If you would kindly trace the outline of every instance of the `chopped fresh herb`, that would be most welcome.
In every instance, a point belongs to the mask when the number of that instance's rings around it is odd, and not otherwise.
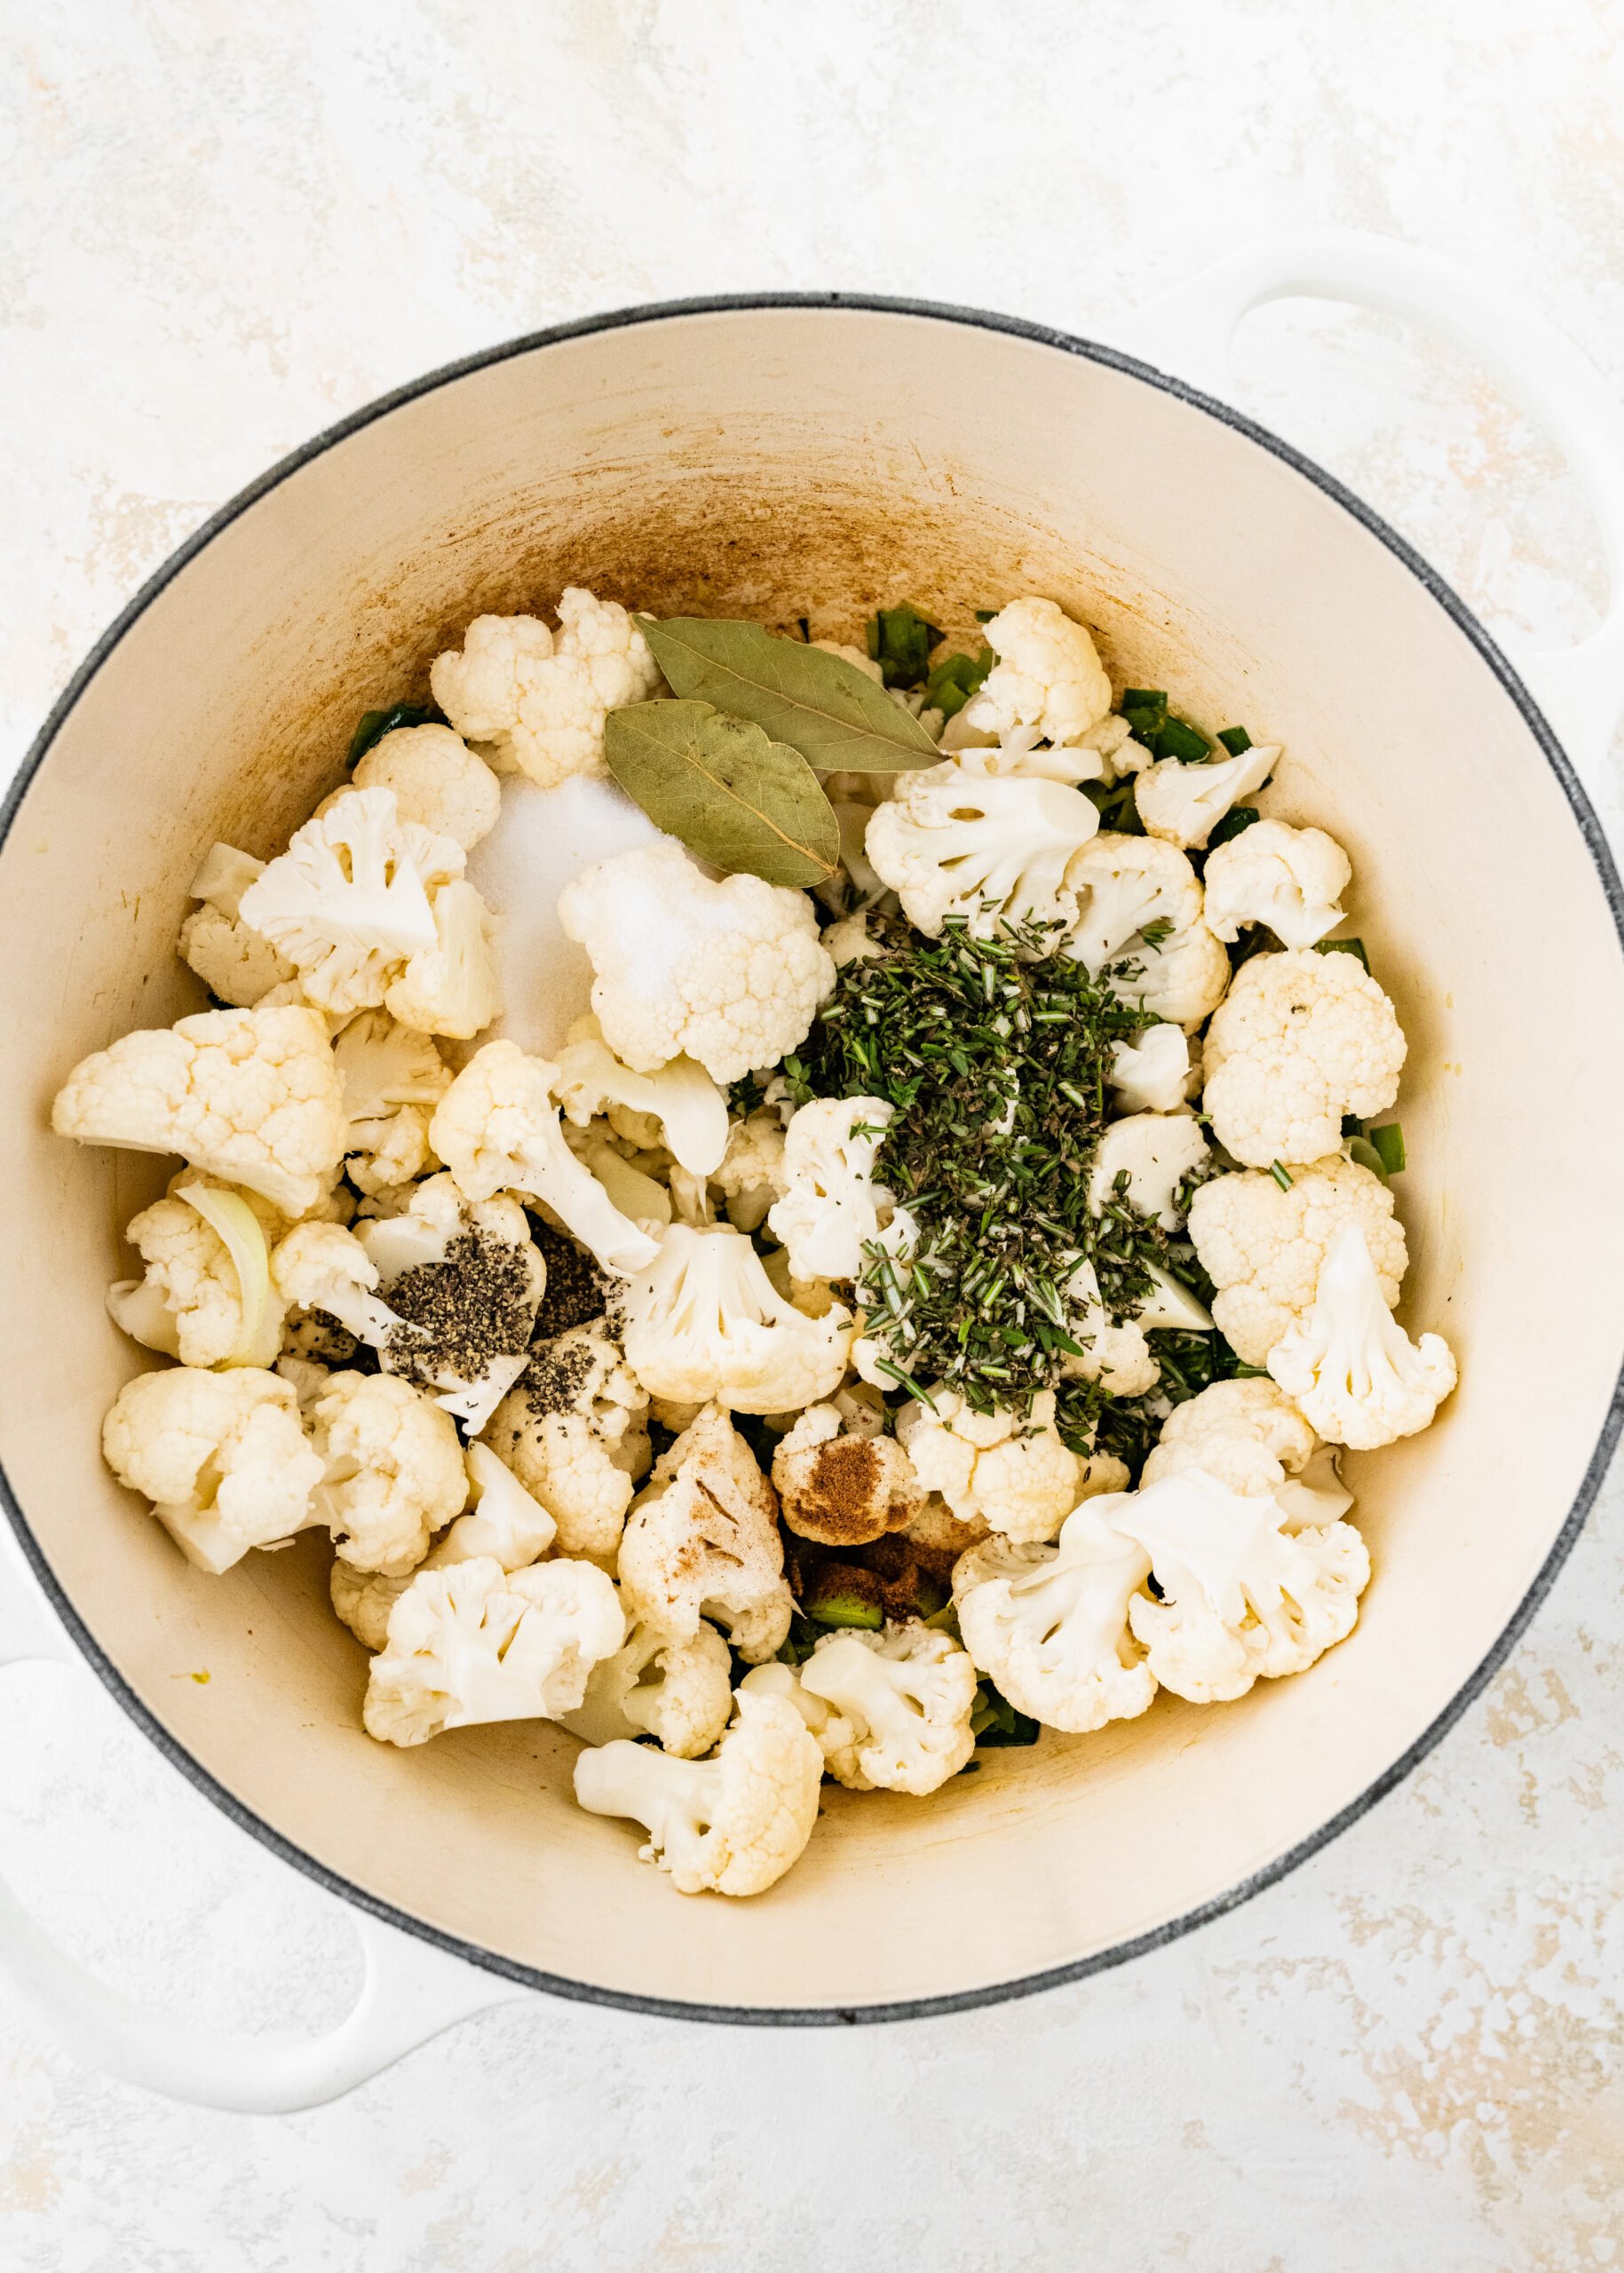
[[[1040,1723],[1018,1711],[991,1683],[984,1678],[978,1687],[972,1707],[970,1724],[978,1748],[1026,1746],[1036,1744],[1041,1733]]]
[[[1181,717],[1168,715],[1152,745],[1157,759],[1175,759],[1183,764],[1198,764],[1210,763],[1213,745],[1210,740]]]
[[[1174,931],[1172,918],[1162,916],[1155,918],[1142,927],[1137,936],[1144,947],[1153,953],[1164,945]]]
[[[1128,723],[1133,737],[1153,750],[1156,740],[1168,719],[1168,698],[1164,690],[1130,688],[1124,691],[1120,711]]]
[[[1347,1140],[1347,1150],[1350,1160],[1385,1181],[1387,1172],[1381,1155],[1362,1130]]]
[[[351,769],[387,733],[429,724],[445,724],[444,715],[435,705],[402,702],[386,708],[365,711],[357,725],[349,748],[346,764]]]
[[[1270,1172],[1273,1179],[1282,1192],[1287,1192],[1294,1187],[1294,1179],[1287,1168],[1279,1160],[1271,1162]]]
[[[1318,951],[1322,954],[1344,953],[1355,955],[1368,973],[1370,970],[1369,960],[1362,939],[1355,939],[1322,940],[1318,945]]]
[[[812,1656],[823,1629],[797,1610],[792,1615],[789,1633],[777,1652],[778,1661],[798,1667]]]
[[[1121,698],[1121,708],[1124,715],[1130,708],[1146,706],[1159,706],[1165,711],[1168,697],[1165,690],[1130,687],[1125,688]]]
[[[1232,756],[1238,756],[1252,747],[1252,739],[1245,726],[1237,725],[1219,730],[1216,738]]]
[[[1209,835],[1207,851],[1210,851],[1239,836],[1260,819],[1259,808],[1250,805],[1241,805],[1232,808],[1214,828]]]
[[[1374,1128],[1369,1132],[1369,1143],[1380,1159],[1386,1175],[1390,1176],[1403,1172],[1406,1165],[1406,1147],[1401,1126],[1396,1122]]]
[[[1026,1409],[1039,1391],[1066,1390],[1067,1429],[1083,1435],[1105,1399],[1097,1384],[1067,1381],[1066,1365],[1086,1342],[1085,1306],[1069,1289],[1081,1263],[1092,1262],[1104,1308],[1114,1320],[1132,1317],[1151,1292],[1150,1268],[1183,1270],[1168,1233],[1114,1194],[1097,1216],[1088,1203],[1089,1168],[1110,1107],[1108,1073],[1114,1044],[1156,1021],[1052,948],[1042,926],[1016,923],[994,940],[973,939],[961,919],[931,941],[894,916],[870,919],[879,955],[843,968],[833,995],[786,1074],[795,1097],[880,1095],[897,1109],[877,1155],[875,1173],[917,1220],[920,1232],[911,1254],[896,1257],[876,1242],[867,1250],[856,1292],[891,1379],[917,1398],[939,1382],[963,1394],[974,1409]]]
[[[884,1625],[884,1613],[882,1604],[855,1591],[846,1592],[830,1588],[808,1603],[807,1618],[818,1625],[828,1628],[855,1628],[879,1631]]]
[[[1143,836],[1145,832],[1137,812],[1136,796],[1137,775],[1129,774],[1109,787],[1097,780],[1081,784],[1083,792],[1099,809],[1101,831]]]
[[[995,660],[990,647],[983,646],[976,659],[958,653],[946,658],[931,670],[925,686],[925,706],[940,709],[945,719],[953,717],[982,685]]]
[[[930,653],[944,636],[910,603],[905,602],[897,607],[879,610],[867,624],[867,646],[869,658],[881,663],[885,686],[910,688],[922,683],[928,674]]]

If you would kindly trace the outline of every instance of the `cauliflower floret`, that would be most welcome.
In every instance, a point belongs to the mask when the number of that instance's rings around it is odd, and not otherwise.
[[[882,954],[883,949],[868,931],[866,913],[860,911],[847,915],[830,924],[821,934],[821,941],[837,971],[852,962],[875,960]],[[865,826],[870,808],[860,808]],[[882,888],[877,876],[874,879],[876,891]],[[849,859],[843,846],[843,859]]]
[[[857,1546],[907,1527],[921,1511],[927,1497],[907,1452],[895,1439],[879,1432],[880,1417],[866,1413],[848,1419],[834,1403],[814,1405],[803,1412],[775,1448],[771,1469],[784,1525],[801,1536],[830,1546]]]
[[[103,1458],[122,1484],[143,1494],[190,1562],[213,1575],[229,1570],[252,1548],[285,1545],[293,1534],[326,1518],[313,1496],[321,1482],[322,1462],[305,1441],[295,1390],[274,1374],[246,1366],[216,1373],[181,1366],[143,1374],[125,1384],[105,1417],[102,1434]]]
[[[938,1386],[931,1391],[933,1407],[910,1401],[897,1416],[897,1436],[924,1492],[939,1492],[955,1517],[969,1521],[979,1517],[1006,1537],[1019,1540],[1050,1539],[1084,1494],[1085,1462],[1061,1441],[1055,1426],[1055,1393],[1049,1390],[1035,1396],[1029,1416],[1009,1411],[978,1413],[956,1392]]]
[[[607,1562],[616,1552],[636,1481],[646,1472],[652,1454],[646,1424],[648,1398],[600,1321],[574,1327],[534,1347],[527,1367],[485,1430],[485,1441],[556,1521],[560,1551]]]
[[[435,942],[430,949],[410,956],[400,977],[389,986],[384,998],[392,1015],[404,1026],[455,1039],[470,1040],[503,1012],[503,994],[492,943],[496,923],[476,888],[462,879],[441,884],[432,902]]]
[[[1196,1468],[1112,1502],[1105,1513],[1116,1528],[1144,1546],[1163,1600],[1136,1595],[1129,1608],[1132,1633],[1145,1649],[1149,1669],[1164,1687],[1194,1703],[1228,1701],[1247,1693],[1258,1677],[1280,1677],[1303,1670],[1352,1629],[1371,1566],[1359,1533],[1343,1521],[1288,1533],[1283,1511],[1268,1498],[1236,1493]]]
[[[362,1720],[373,1738],[405,1747],[420,1744],[446,1729],[517,1719],[555,1718],[580,1705],[591,1668],[622,1645],[625,1625],[613,1583],[591,1564],[558,1559],[508,1574],[495,1559],[481,1557],[414,1575],[390,1614],[385,1651],[372,1661]]]
[[[1147,1027],[1131,1040],[1113,1043],[1113,1062],[1108,1079],[1125,1112],[1173,1113],[1185,1102],[1191,1071],[1189,1039],[1180,1026],[1163,1022]]]
[[[793,1604],[784,1573],[775,1493],[722,1408],[709,1405],[658,1461],[653,1478],[634,1503],[621,1542],[619,1569],[624,1607],[663,1635],[682,1642],[693,1640],[705,1618],[722,1628],[741,1655],[753,1663],[772,1657],[788,1635]]]
[[[1204,1103],[1218,1142],[1245,1165],[1259,1168],[1319,1160],[1339,1148],[1343,1115],[1368,1116],[1390,1107],[1397,1095],[1406,1045],[1388,996],[1355,956],[1308,950],[1253,956],[1240,967],[1206,1038]]]
[[[1153,838],[1105,832],[1096,836],[1069,863],[1066,876],[1066,890],[1074,896],[1078,912],[1075,925],[1061,948],[1066,956],[1082,962],[1093,978],[1119,960],[1143,960],[1150,954],[1142,936],[1148,926],[1160,926],[1161,937],[1188,931],[1202,916],[1202,890],[1188,858],[1175,847]]]
[[[361,1191],[376,1195],[414,1180],[429,1164],[428,1114],[450,1085],[452,1075],[431,1036],[399,1024],[383,1010],[366,1010],[346,1021],[332,1044],[348,1123],[346,1172]]]
[[[605,1042],[598,1020],[589,1016],[572,1024],[566,1046],[559,1052],[557,1091],[566,1116],[579,1129],[605,1113],[616,1135],[645,1151],[664,1145],[681,1167],[695,1176],[710,1177],[720,1168],[728,1145],[730,1127],[725,1097],[707,1072],[692,1059],[681,1056],[653,1073],[637,1073],[622,1064]]]
[[[1050,1727],[1072,1733],[1089,1733],[1113,1720],[1137,1717],[1149,1707],[1158,1685],[1129,1628],[1129,1606],[1150,1570],[1150,1559],[1139,1545],[1112,1527],[1105,1513],[1114,1499],[1104,1497],[1086,1502],[1066,1518],[1055,1546],[992,1540],[962,1556],[954,1571],[954,1588],[961,1629],[970,1658],[1017,1709]]]
[[[1184,931],[1172,932],[1153,946],[1140,945],[1132,954],[1107,970],[1106,981],[1114,994],[1161,1019],[1194,1033],[1221,1003],[1231,981],[1232,967],[1224,947],[1203,922],[1198,921]]]
[[[1365,1237],[1359,1226],[1349,1223],[1338,1233],[1320,1266],[1312,1311],[1282,1337],[1269,1354],[1269,1371],[1323,1438],[1358,1449],[1372,1449],[1426,1429],[1457,1381],[1455,1359],[1441,1336],[1428,1332],[1414,1344],[1390,1312]]]
[[[570,586],[558,603],[561,627],[554,636],[535,618],[479,617],[467,628],[463,651],[442,653],[432,667],[431,682],[435,699],[460,733],[471,741],[488,741],[533,781],[549,789],[573,775],[604,772],[604,725],[608,711],[651,699],[662,682],[642,631],[623,606]]]
[[[1139,772],[1136,794],[1137,812],[1148,835],[1186,849],[1206,847],[1211,829],[1241,798],[1262,787],[1280,757],[1279,747],[1251,747],[1240,755],[1207,764],[1186,764],[1174,758],[1160,760]]]
[[[466,1198],[478,1202],[506,1189],[535,1197],[550,1208],[607,1271],[621,1273],[646,1267],[657,1251],[653,1239],[616,1208],[603,1186],[571,1151],[562,1133],[557,1094],[560,1069],[550,1061],[528,1057],[509,1040],[489,1041],[469,1060],[437,1107],[430,1129],[431,1143]]]
[[[226,843],[216,843],[205,857],[189,887],[188,898],[202,902],[183,922],[177,951],[221,1002],[235,1007],[253,1007],[273,988],[294,979],[294,966],[281,956],[273,944],[240,920],[241,895],[264,870],[265,863]]]
[[[1066,882],[1068,864],[1098,831],[1099,812],[1085,796],[1064,784],[999,772],[996,754],[970,753],[940,764],[904,773],[893,796],[874,812],[866,834],[867,856],[882,881],[897,892],[910,923],[931,936],[939,936],[949,916],[962,917],[972,937],[993,937],[1005,921],[1069,924],[1076,905]]]
[[[505,1572],[518,1572],[539,1561],[552,1546],[557,1531],[552,1518],[486,1445],[475,1443],[466,1447],[464,1457],[470,1495],[468,1511],[456,1518],[419,1568],[438,1569],[481,1557],[495,1560]],[[359,1570],[336,1558],[329,1577],[333,1609],[370,1653],[380,1653],[386,1648],[388,1621],[395,1603],[411,1582],[411,1573],[391,1577]],[[325,1374],[310,1387],[312,1402],[325,1385]]]
[[[1338,1152],[1293,1170],[1290,1187],[1283,1190],[1271,1175],[1255,1170],[1214,1177],[1200,1187],[1192,1202],[1188,1229],[1200,1262],[1217,1289],[1212,1308],[1216,1324],[1243,1363],[1262,1366],[1288,1328],[1301,1321],[1312,1305],[1321,1263],[1342,1228],[1353,1223],[1364,1232],[1388,1308],[1395,1307],[1408,1260],[1404,1229],[1395,1216],[1392,1192],[1382,1179]]]
[[[823,1748],[827,1767],[841,1784],[852,1790],[887,1789],[925,1797],[961,1771],[976,1746],[970,1720],[977,1685],[976,1670],[965,1651],[948,1635],[911,1620],[886,1626],[883,1633],[850,1632],[822,1636],[799,1674],[802,1690],[828,1705],[845,1724],[844,1742]]]
[[[709,1180],[725,1199],[728,1219],[737,1231],[754,1232],[765,1219],[773,1200],[783,1196],[788,1188],[784,1162],[785,1129],[778,1111],[764,1105],[730,1125],[726,1149],[720,1165]]]
[[[1143,1487],[1197,1467],[1237,1494],[1272,1498],[1287,1515],[1287,1529],[1327,1523],[1343,1514],[1353,1502],[1328,1461],[1308,1471],[1320,1448],[1312,1427],[1271,1379],[1245,1378],[1218,1382],[1174,1408],[1143,1469]]]
[[[135,1340],[196,1368],[234,1364],[263,1367],[272,1365],[281,1347],[283,1309],[271,1295],[265,1229],[259,1214],[235,1189],[184,1175],[174,1181],[168,1195],[132,1218],[125,1235],[147,1265],[143,1279],[116,1282],[108,1291],[107,1308],[115,1321]],[[274,1225],[277,1220],[262,1199],[260,1207]]]
[[[725,1732],[733,1711],[732,1662],[728,1644],[713,1627],[702,1622],[691,1640],[677,1643],[650,1625],[639,1622],[631,1626],[622,1649],[593,1668],[581,1708],[560,1716],[563,1726],[590,1745],[600,1746],[641,1733],[654,1736],[666,1754],[691,1760],[709,1752]]]
[[[1312,828],[1298,828],[1275,820],[1261,820],[1209,852],[1204,873],[1205,914],[1208,925],[1221,940],[1233,942],[1246,925],[1265,924],[1287,949],[1306,950],[1325,938],[1344,916],[1338,898],[1351,880],[1351,865],[1343,849],[1326,833]]]
[[[1067,617],[1054,601],[1032,596],[1010,602],[985,625],[985,639],[1000,659],[964,711],[967,726],[1005,739],[1018,727],[1034,728],[1037,737],[1055,745],[1074,745],[1107,717],[1112,709],[1110,682],[1088,630]]]
[[[895,1109],[888,1101],[871,1097],[814,1100],[796,1111],[786,1133],[782,1154],[785,1192],[767,1214],[768,1228],[789,1253],[791,1276],[799,1280],[856,1279],[863,1270],[865,1251],[894,1216],[894,1195],[874,1180],[875,1160]]]
[[[640,1856],[669,1871],[678,1892],[746,1896],[762,1891],[780,1879],[804,1850],[817,1818],[823,1764],[821,1751],[793,1705],[781,1698],[739,1693],[736,1718],[712,1760],[684,1761],[626,1739],[582,1752],[574,1769],[574,1789],[579,1804],[595,1813],[631,1818],[651,1834]]]
[[[384,788],[394,792],[400,818],[437,836],[452,838],[467,852],[483,840],[495,826],[500,813],[501,785],[489,766],[450,728],[435,723],[387,732],[363,755],[352,779],[356,788]]]
[[[378,1005],[409,960],[438,947],[432,896],[463,875],[465,856],[459,843],[399,818],[393,790],[376,788],[342,791],[292,836],[286,852],[272,862],[242,896],[240,918],[269,939],[294,965],[309,1002],[336,1014]]]
[[[820,639],[808,643],[820,651],[835,655],[850,663],[876,685],[883,685],[883,669],[879,661],[869,657],[865,649],[851,644],[830,639]]]
[[[1103,1214],[1107,1202],[1117,1196],[1170,1232],[1184,1220],[1177,1198],[1187,1177],[1208,1158],[1210,1150],[1199,1122],[1192,1113],[1175,1112],[1136,1113],[1110,1124],[1100,1136],[1089,1177],[1089,1207],[1096,1215]],[[1119,1190],[1118,1178],[1127,1179]]]
[[[321,1202],[343,1156],[346,1129],[339,1084],[323,1018],[312,1009],[282,1007],[205,1012],[182,1019],[170,1028],[133,1032],[76,1065],[53,1104],[52,1126],[57,1134],[84,1143],[179,1155],[204,1174],[261,1194],[289,1217],[303,1216]]]
[[[840,1303],[813,1319],[785,1300],[773,1287],[749,1238],[732,1229],[700,1229],[677,1223],[664,1233],[653,1264],[629,1281],[622,1294],[626,1359],[651,1394],[680,1402],[717,1401],[733,1410],[763,1414],[797,1411],[828,1396],[844,1378],[852,1338],[850,1312]]]
[[[574,879],[558,898],[558,918],[565,934],[584,946],[596,973],[590,999],[606,1041],[622,1061],[637,1071],[654,1072],[682,1055],[697,1061],[717,1083],[730,1083],[755,1067],[774,1065],[806,1038],[818,1007],[833,986],[834,968],[818,937],[816,910],[806,895],[745,874],[710,882],[677,843],[664,839],[601,860]]]
[[[1064,1290],[1072,1314],[1071,1334],[1083,1346],[1084,1355],[1066,1357],[1062,1369],[1070,1377],[1100,1382],[1113,1398],[1135,1398],[1153,1389],[1160,1377],[1160,1366],[1146,1340],[1146,1332],[1153,1324],[1188,1324],[1185,1320],[1160,1319],[1156,1314],[1154,1295],[1135,1317],[1114,1321],[1102,1302],[1095,1264],[1085,1262],[1073,1270]],[[1163,1281],[1164,1295],[1173,1282]]]
[[[313,1441],[325,1472],[314,1495],[322,1519],[335,1535],[338,1557],[360,1569],[398,1577],[423,1561],[432,1535],[463,1510],[468,1488],[461,1446],[450,1416],[398,1375],[341,1371],[331,1374],[310,1411]]]

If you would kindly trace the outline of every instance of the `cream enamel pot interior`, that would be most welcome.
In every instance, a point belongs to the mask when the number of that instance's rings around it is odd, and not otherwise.
[[[1019,1992],[1138,1952],[1267,1883],[1351,1820],[1426,1752],[1511,1644],[1571,1541],[1613,1443],[1624,1329],[1624,1237],[1613,1161],[1624,1107],[1624,989],[1617,879],[1588,804],[1529,695],[1462,606],[1356,501],[1256,427],[1111,350],[961,311],[819,299],[640,310],[527,340],[423,382],[323,437],[232,504],[150,584],[73,682],[14,793],[0,867],[4,1035],[5,1342],[0,1449],[16,1538],[79,1653],[193,1781],[275,1851],[405,1936],[373,1927],[364,2006],[325,2046],[237,2047],[162,2029],[74,1973],[6,1897],[0,1945],[15,1983],[91,2055],[162,2087],[234,2106],[293,2106],[330,2095],[510,1983],[696,2017],[815,2022],[904,2016]],[[475,612],[550,604],[566,580],[658,610],[840,618],[906,595],[956,619],[1003,594],[1044,590],[1096,627],[1114,678],[1179,689],[1204,718],[1240,717],[1289,752],[1274,810],[1329,827],[1354,858],[1357,922],[1411,1041],[1401,1111],[1412,1162],[1399,1190],[1414,1256],[1402,1316],[1451,1337],[1462,1385],[1430,1435],[1351,1463],[1376,1572],[1357,1633],[1307,1675],[1208,1712],[1163,1697],[1142,1721],[995,1754],[929,1804],[833,1791],[808,1856],[758,1901],[685,1900],[636,1859],[631,1829],[579,1812],[567,1795],[573,1741],[544,1723],[463,1731],[400,1754],[360,1732],[364,1656],[330,1614],[316,1537],[212,1580],[193,1571],[98,1461],[100,1415],[140,1359],[102,1312],[123,1225],[168,1171],[142,1155],[80,1150],[47,1134],[49,1097],[83,1052],[202,1005],[172,947],[195,859],[216,836],[268,855],[337,780],[356,712],[424,687],[429,660]],[[1617,621],[1565,681],[1591,728],[1617,693]],[[1320,273],[1301,260],[1207,288],[1208,324]],[[1595,404],[1571,412],[1599,487],[1620,457]],[[1436,296],[1389,259],[1377,279],[1390,304]]]

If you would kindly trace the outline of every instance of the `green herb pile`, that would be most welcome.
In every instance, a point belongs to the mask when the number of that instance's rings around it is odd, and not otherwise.
[[[874,1172],[919,1226],[913,1253],[900,1257],[872,1245],[857,1290],[887,1370],[903,1393],[924,1398],[938,1382],[960,1392],[975,1410],[1027,1409],[1037,1392],[1056,1390],[1063,1434],[1079,1450],[1097,1441],[1136,1463],[1160,1425],[1140,1401],[1111,1400],[1097,1385],[1067,1375],[1066,1362],[1085,1354],[1080,1308],[1067,1289],[1081,1262],[1093,1263],[1104,1306],[1116,1322],[1130,1319],[1151,1290],[1150,1266],[1200,1287],[1192,1249],[1114,1196],[1097,1216],[1089,1208],[1089,1169],[1109,1113],[1113,1047],[1157,1021],[1072,961],[1049,953],[1054,943],[1034,924],[1010,925],[995,939],[973,939],[961,921],[932,941],[894,915],[870,919],[880,954],[847,964],[801,1052],[783,1065],[794,1097],[875,1095],[895,1107]],[[1216,1335],[1156,1334],[1168,1398],[1193,1393],[1225,1366]]]

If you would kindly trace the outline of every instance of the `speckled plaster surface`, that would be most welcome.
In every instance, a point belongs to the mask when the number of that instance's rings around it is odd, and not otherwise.
[[[1624,12],[1611,0],[1206,4],[1192,0],[833,0],[800,7],[718,0],[533,0],[532,5],[51,0],[6,10],[4,167],[0,715],[13,758],[90,640],[146,573],[220,500],[308,432],[421,369],[519,330],[629,300],[739,288],[842,286],[977,302],[1087,331],[1258,230],[1318,220],[1388,232],[1480,264],[1529,292],[1624,383]],[[1288,1882],[1200,1934],[1111,1976],[1016,2007],[877,2032],[793,2037],[693,2028],[531,2000],[477,2017],[337,2106],[286,2120],[200,2114],[85,2073],[0,2009],[0,2264],[45,2273],[497,2273],[843,2266],[859,2256],[958,2273],[1087,2265],[1111,2273],[1573,2273],[1624,2263],[1623,1509],[1615,1479],[1550,1601],[1491,1693],[1406,1786]],[[356,1968],[345,1918],[210,1811],[79,1675],[31,1668],[0,1675],[0,1841],[11,1875],[71,1946],[156,2001],[244,2027],[336,2017]],[[1583,502],[1543,441],[1469,365],[1372,318],[1299,304],[1249,323],[1235,360],[1238,397],[1359,487],[1458,582],[1496,628],[1561,639],[1593,622],[1604,583]]]

